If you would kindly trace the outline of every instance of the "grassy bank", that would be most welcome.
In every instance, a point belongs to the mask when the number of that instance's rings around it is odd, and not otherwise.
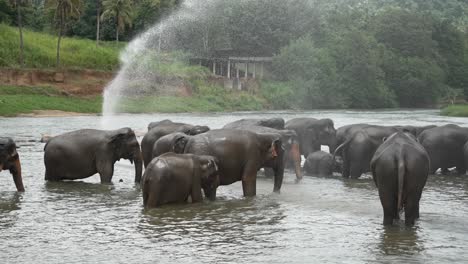
[[[63,38],[61,46],[61,66],[68,68],[81,68],[101,70],[113,70],[118,68],[119,64],[119,53],[126,43],[102,42],[97,48],[94,41],[85,39],[67,38]],[[33,32],[25,29],[23,33],[24,39],[24,56],[25,66],[29,68],[55,68],[56,56],[57,37],[49,34]],[[19,33],[17,28],[0,24],[0,67],[19,67]]]
[[[182,97],[168,96],[160,97],[126,98],[122,99],[118,111],[128,113],[146,113],[159,112],[163,113],[194,112],[239,111],[260,110],[265,108],[265,101],[261,98],[245,93],[231,92],[226,92],[220,88],[212,87],[202,87],[198,93],[191,97]],[[100,96],[89,98],[84,98],[65,95],[54,88],[32,87],[0,86],[0,116],[14,116],[24,113],[31,113],[37,110],[58,110],[67,112],[90,113],[100,113],[102,108],[102,97]]]
[[[468,117],[468,105],[466,104],[462,105],[450,105],[446,107],[441,110],[441,115],[447,116],[460,117]]]
[[[101,111],[102,100],[100,97],[88,98],[81,98],[66,96],[62,94],[57,90],[52,88],[34,87],[35,88],[27,87],[0,86],[0,116],[14,116],[23,113],[30,113],[36,110],[57,110],[70,112],[91,113],[97,113]]]

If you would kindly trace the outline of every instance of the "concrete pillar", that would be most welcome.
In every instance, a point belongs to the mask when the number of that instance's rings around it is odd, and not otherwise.
[[[239,74],[240,76],[239,71],[239,67],[238,63],[235,64],[236,70],[236,78],[239,79],[240,78]]]
[[[245,76],[244,76],[247,81],[248,77],[248,62],[246,62],[245,65]]]
[[[264,69],[264,62],[261,62],[260,67],[260,79],[263,79]]]
[[[217,61],[213,60],[213,69],[212,70],[214,75],[216,75],[216,62]]]
[[[254,61],[253,66],[253,77],[255,80],[256,76],[256,64]]]
[[[227,71],[227,78],[230,79],[231,77],[231,64],[229,59],[228,58]]]

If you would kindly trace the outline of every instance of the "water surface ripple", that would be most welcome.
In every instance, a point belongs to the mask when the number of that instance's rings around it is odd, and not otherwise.
[[[81,117],[39,118],[0,118],[3,135],[14,137],[20,147],[26,193],[17,194],[11,177],[7,172],[0,173],[0,258],[2,263],[155,263],[394,263],[436,263],[465,262],[468,257],[468,181],[465,175],[430,176],[421,201],[421,220],[412,228],[407,228],[402,224],[384,228],[382,224],[382,210],[374,184],[369,176],[356,180],[345,180],[338,176],[324,178],[307,176],[299,185],[294,182],[295,176],[290,172],[286,173],[281,195],[272,193],[273,181],[259,176],[257,187],[257,198],[242,198],[241,183],[220,187],[218,201],[189,205],[172,205],[147,211],[143,210],[140,188],[133,183],[133,168],[128,161],[117,162],[112,185],[101,185],[97,176],[75,182],[45,183],[44,178],[43,143],[38,142],[42,134],[57,134],[81,128],[95,128],[101,125],[101,117]],[[468,124],[466,118],[449,118],[438,116],[438,112],[430,110],[402,111],[340,111],[192,114],[126,115],[111,117],[112,128],[127,126],[144,133],[148,123],[166,118],[218,128],[231,121],[246,117],[268,117],[281,115],[286,119],[303,116],[333,118],[336,127],[348,124],[364,122],[378,124],[407,124],[418,125],[455,123],[463,126]]]

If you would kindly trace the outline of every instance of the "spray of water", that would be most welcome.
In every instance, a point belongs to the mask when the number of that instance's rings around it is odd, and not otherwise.
[[[167,51],[176,46],[181,46],[174,43],[181,40],[177,37],[178,29],[190,27],[194,22],[209,16],[210,11],[214,5],[220,2],[215,0],[185,0],[181,6],[170,15],[131,41],[120,55],[121,68],[114,79],[106,86],[103,94],[102,127],[107,129],[112,127],[112,117],[119,112],[119,106],[125,98],[148,95],[150,93],[157,95],[158,88],[155,80],[158,79],[158,72],[155,72],[152,65],[162,59],[162,50]]]

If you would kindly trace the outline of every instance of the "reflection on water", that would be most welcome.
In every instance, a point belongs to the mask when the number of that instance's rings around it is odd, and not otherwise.
[[[418,233],[419,232],[418,227],[406,227],[402,220],[399,225],[391,226],[385,226],[382,230],[380,237],[380,241],[379,245],[382,254],[389,255],[401,256],[405,256],[417,254],[424,251],[424,242],[419,238]]]
[[[357,180],[345,179],[338,175],[327,177],[306,177],[299,183],[295,183],[295,174],[290,171],[286,172],[281,194],[272,194],[273,180],[264,176],[257,179],[257,198],[243,198],[241,183],[219,187],[217,201],[194,204],[170,205],[150,210],[143,210],[140,186],[133,184],[134,168],[127,161],[117,162],[112,184],[102,185],[97,175],[80,181],[44,182],[43,143],[38,142],[42,134],[53,135],[80,128],[99,126],[100,117],[71,117],[66,118],[0,118],[4,136],[14,136],[19,145],[26,193],[17,194],[9,173],[0,173],[0,254],[2,263],[24,262],[31,263],[270,263],[436,263],[465,262],[468,256],[468,175],[431,175],[422,196],[421,205],[421,218],[413,228],[406,228],[403,219],[398,226],[382,227],[382,209],[375,184],[369,174]],[[348,124],[364,122],[389,125],[408,124],[418,125],[456,123],[466,126],[468,119],[439,117],[435,111],[403,111],[385,112],[322,111],[305,113],[286,112],[217,114],[137,115],[114,116],[111,123],[116,127],[129,126],[142,133],[149,122],[168,118],[175,121],[193,123],[218,128],[235,119],[281,116],[287,118],[308,116],[333,119],[337,127]]]

